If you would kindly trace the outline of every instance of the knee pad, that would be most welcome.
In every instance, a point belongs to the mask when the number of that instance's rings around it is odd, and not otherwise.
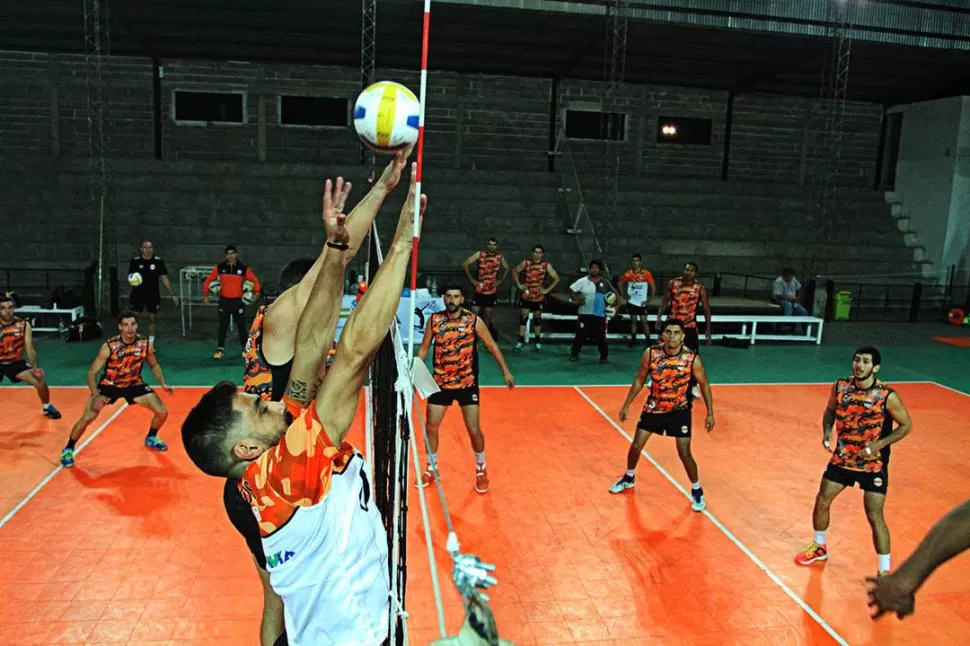
[[[524,326],[527,324],[528,320],[528,315],[520,315],[520,317],[519,321],[520,325]]]

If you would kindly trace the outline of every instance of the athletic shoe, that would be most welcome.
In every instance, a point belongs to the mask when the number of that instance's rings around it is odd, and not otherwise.
[[[609,489],[610,493],[618,494],[627,489],[633,488],[635,485],[635,476],[630,476],[625,474],[619,478]]]
[[[150,435],[145,437],[145,446],[151,449],[158,451],[167,451],[168,447],[166,443],[160,439],[157,435]]]
[[[698,512],[703,511],[706,507],[706,502],[702,488],[691,490],[692,502],[692,509]]]
[[[74,466],[75,462],[74,458],[75,450],[71,448],[63,448],[60,458],[61,465],[66,468],[70,468]]]
[[[818,561],[824,561],[828,559],[827,549],[825,545],[820,545],[814,541],[803,551],[795,556],[795,563],[801,565],[806,566]]]
[[[46,404],[43,408],[43,415],[49,418],[54,419],[61,419],[62,416],[59,412],[54,406],[50,404]]]
[[[489,481],[487,475],[485,466],[483,465],[480,467],[476,467],[476,482],[475,489],[479,494],[483,494],[487,492],[489,488]]]

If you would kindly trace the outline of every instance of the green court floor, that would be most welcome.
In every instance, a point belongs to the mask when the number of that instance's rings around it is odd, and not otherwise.
[[[728,348],[717,344],[702,348],[702,355],[713,383],[829,382],[848,373],[853,350],[860,345],[872,344],[880,348],[883,356],[882,378],[888,381],[932,381],[970,393],[969,348],[960,348],[933,341],[933,336],[970,336],[970,330],[940,324],[845,324],[830,324],[826,329],[826,339],[820,347],[803,343],[761,344],[745,349]],[[503,352],[519,385],[606,385],[629,384],[634,378],[642,349],[630,348],[620,343],[611,344],[609,364],[600,365],[595,347],[585,348],[579,363],[568,362],[568,345],[547,343],[540,354],[531,349],[522,353],[513,353],[509,344],[503,343]],[[237,347],[229,343],[223,361],[212,360],[213,345],[199,340],[185,340],[174,334],[159,336],[158,357],[169,383],[174,386],[206,386],[223,379],[241,381],[243,363]],[[98,348],[97,342],[69,344],[50,338],[37,340],[39,359],[52,385],[84,385],[88,367]],[[501,385],[501,375],[492,359],[485,353],[481,359],[483,385]],[[143,373],[150,384],[155,381],[147,367]]]

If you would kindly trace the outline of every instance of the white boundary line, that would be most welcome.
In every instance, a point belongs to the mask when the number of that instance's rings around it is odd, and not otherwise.
[[[966,397],[970,397],[970,394],[943,384],[939,383],[935,381],[931,381],[927,382],[932,384],[943,389],[962,395]]]
[[[55,477],[65,467],[58,465],[8,513],[0,520],[0,529],[9,521]],[[116,411],[100,426],[82,442],[75,448],[75,454],[79,453],[129,406],[125,403]]]
[[[831,636],[842,646],[848,646],[848,642],[837,633],[833,628],[775,574],[748,548],[715,517],[706,509],[702,513],[757,566]],[[633,438],[620,426],[578,386],[573,388],[608,422],[625,438],[632,443]],[[691,499],[690,493],[683,487],[658,463],[644,449],[641,454],[679,491],[687,498]]]

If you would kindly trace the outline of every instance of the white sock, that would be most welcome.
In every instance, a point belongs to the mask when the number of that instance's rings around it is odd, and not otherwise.
[[[826,531],[815,531],[815,543],[820,546],[826,546]]]
[[[428,453],[427,458],[428,462],[428,466],[432,468],[436,468],[437,464],[437,457],[435,453]]]
[[[484,451],[475,453],[476,461],[476,468],[480,469],[484,468],[485,464],[485,452]]]
[[[878,554],[878,565],[880,573],[889,572],[890,568],[890,554]]]
[[[692,483],[692,490],[696,490],[694,491],[701,489],[701,485],[699,481],[697,482]]]
[[[47,404],[43,404],[43,410],[47,410],[52,407],[52,404],[50,403],[45,403]]]
[[[633,470],[627,470],[626,472],[626,476],[631,479],[635,477],[635,469],[631,469]]]

